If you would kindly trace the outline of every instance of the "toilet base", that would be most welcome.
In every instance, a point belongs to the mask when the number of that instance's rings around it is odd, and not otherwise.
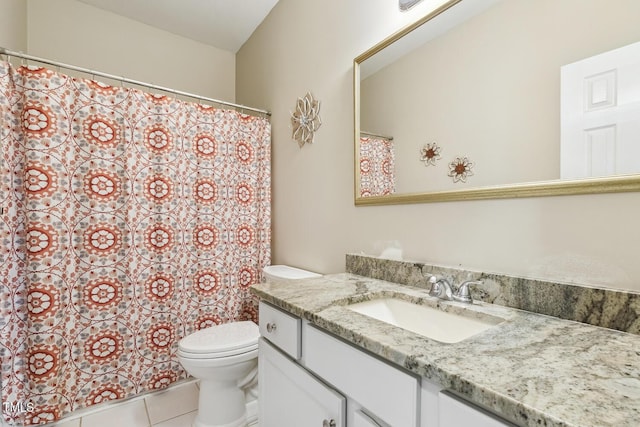
[[[201,379],[200,385],[198,413],[194,422],[194,427],[245,427],[247,423],[246,403],[244,391],[237,387],[236,383],[231,381],[214,381]],[[244,362],[244,364],[251,364],[251,362]]]
[[[246,403],[246,412],[244,416],[230,423],[222,425],[213,425],[200,422],[197,417],[191,425],[193,427],[259,427],[258,418],[258,402],[256,399]]]
[[[216,424],[214,425],[200,422],[197,417],[191,427],[247,427],[247,422],[246,415],[240,418],[229,423],[223,424]]]

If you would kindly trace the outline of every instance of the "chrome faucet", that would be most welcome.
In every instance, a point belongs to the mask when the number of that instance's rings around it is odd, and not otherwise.
[[[471,280],[463,282],[456,291],[449,281],[443,277],[439,278],[433,275],[427,281],[432,285],[428,295],[442,299],[456,301],[466,303],[472,303],[473,301],[470,292],[470,285],[478,285],[484,283],[481,281]]]
[[[454,296],[454,300],[461,302],[468,303],[472,303],[473,301],[470,292],[470,285],[481,285],[483,282],[479,280],[469,280],[462,283],[458,289],[456,294]]]
[[[442,299],[449,300],[453,300],[453,289],[451,285],[447,279],[443,277],[439,278],[432,275],[428,280],[431,285],[431,288],[428,295]]]

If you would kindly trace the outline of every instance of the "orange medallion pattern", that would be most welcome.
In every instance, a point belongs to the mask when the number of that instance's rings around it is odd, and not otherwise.
[[[257,321],[257,303],[248,288],[260,280],[262,268],[270,263],[270,124],[266,119],[85,79],[74,78],[39,66],[15,67],[0,61],[0,202],[5,212],[0,221],[0,369],[3,402],[27,402],[29,410],[2,411],[6,421],[34,425],[53,422],[77,409],[162,388],[187,376],[176,356],[178,340],[190,333],[217,324],[246,319]]]
[[[395,164],[395,154],[393,141],[385,137],[365,136],[360,137],[359,149],[360,167],[360,197],[380,196],[394,194],[396,185]]]

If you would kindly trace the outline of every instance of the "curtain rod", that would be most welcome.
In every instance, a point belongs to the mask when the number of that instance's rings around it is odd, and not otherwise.
[[[391,141],[395,138],[392,137],[380,135],[368,132],[362,131],[359,133],[362,135],[364,135],[379,138],[387,139],[387,140]]]
[[[235,108],[241,110],[247,110],[266,115],[271,117],[271,112],[260,109],[232,103],[207,97],[164,87],[119,76],[84,68],[26,54],[19,52],[13,51],[0,47],[0,55],[4,55],[8,57],[15,57],[33,61],[80,72],[94,76],[98,76],[133,85],[145,87],[165,92],[205,101]]]

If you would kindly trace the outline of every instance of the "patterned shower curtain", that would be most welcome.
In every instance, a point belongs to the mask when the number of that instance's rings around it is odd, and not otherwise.
[[[65,75],[40,67],[17,67],[0,62],[0,142],[1,148],[0,203],[4,210],[0,220],[0,351],[3,418],[17,424],[34,425],[54,421],[73,410],[163,387],[187,376],[176,359],[177,343],[184,336],[204,327],[236,320],[257,319],[257,301],[249,294],[249,286],[259,281],[262,267],[270,263],[270,125],[267,119]]]
[[[396,180],[395,175],[395,152],[392,139],[384,137],[375,136],[363,133],[360,137],[359,151],[360,161],[360,196],[363,197],[388,195],[395,193]]]

